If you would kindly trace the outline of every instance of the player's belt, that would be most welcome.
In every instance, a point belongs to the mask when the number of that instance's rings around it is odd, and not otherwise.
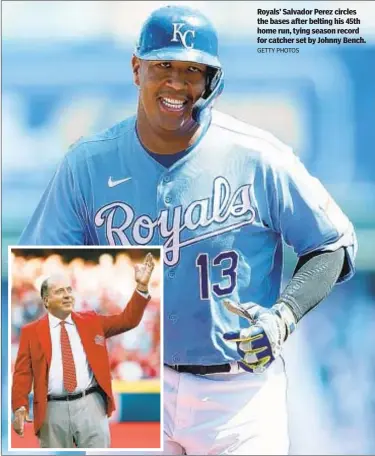
[[[203,375],[221,373],[225,373],[230,372],[232,367],[231,364],[227,363],[228,364],[210,365],[171,365],[167,364],[167,366],[176,371],[180,373],[190,373],[196,375]]]
[[[71,401],[76,400],[93,393],[97,392],[101,393],[101,389],[97,386],[93,386],[82,392],[74,394],[64,395],[59,396],[53,395],[47,395],[47,401]]]

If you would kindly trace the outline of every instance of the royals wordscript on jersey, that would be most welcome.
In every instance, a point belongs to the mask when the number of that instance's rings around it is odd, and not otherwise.
[[[244,154],[247,145],[241,144],[242,137],[235,143],[231,143],[230,134],[214,124],[196,148],[189,155],[167,170],[150,157],[140,144],[134,129],[135,118],[131,118],[96,136],[89,138],[81,138],[74,144],[60,168],[70,174],[75,190],[75,206],[85,229],[92,227],[84,236],[88,243],[128,244],[163,244],[165,248],[165,264],[172,266],[179,262],[182,248],[250,224],[256,225],[256,207],[252,202],[252,186],[256,170],[258,157]],[[254,144],[254,151],[261,148],[261,144]]]
[[[165,268],[164,303],[165,313],[165,361],[171,363],[213,364],[239,358],[231,343],[222,340],[222,334],[246,323],[224,309],[220,301],[227,296],[240,302],[253,301],[265,306],[272,305],[280,293],[283,238],[300,255],[324,247],[350,246],[353,241],[352,227],[345,215],[337,208],[328,216],[325,211],[328,195],[323,186],[308,173],[289,148],[269,134],[214,110],[212,121],[206,133],[189,153],[168,169],[154,160],[140,144],[135,127],[136,117],[129,118],[99,135],[82,139],[69,151],[48,188],[21,240],[24,244],[68,244],[163,245]]]

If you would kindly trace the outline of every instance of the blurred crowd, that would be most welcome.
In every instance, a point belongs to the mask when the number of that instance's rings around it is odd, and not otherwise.
[[[37,319],[45,314],[45,309],[40,296],[40,287],[43,280],[51,274],[64,274],[70,277],[75,297],[75,311],[93,310],[102,314],[112,314],[120,312],[129,300],[136,286],[134,278],[134,264],[131,258],[122,252],[115,255],[103,254],[96,260],[87,260],[78,257],[66,262],[61,254],[52,254],[45,258],[17,256],[12,254],[10,260],[12,266],[11,311],[11,350],[12,370],[17,354],[21,328],[26,324]],[[143,319],[138,327],[126,333],[108,339],[107,343],[113,379],[126,380],[135,380],[160,377],[160,291],[161,269],[158,261],[151,277],[150,289],[151,299],[146,309]]]
[[[288,398],[291,405],[291,415],[290,426],[295,451],[290,454],[302,454],[297,450],[309,448],[304,454],[375,454],[375,439],[374,435],[375,421],[375,352],[373,348],[375,344],[375,332],[373,328],[375,320],[375,274],[358,271],[354,279],[343,285],[336,286],[332,293],[314,310],[301,321],[298,329],[287,344],[285,355],[289,382]]]

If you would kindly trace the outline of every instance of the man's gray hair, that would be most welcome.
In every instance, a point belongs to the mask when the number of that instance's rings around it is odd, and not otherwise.
[[[44,299],[48,294],[48,282],[49,278],[47,278],[42,282],[41,287],[41,298]]]

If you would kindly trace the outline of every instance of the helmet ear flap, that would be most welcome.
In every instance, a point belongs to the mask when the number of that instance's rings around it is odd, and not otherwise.
[[[222,75],[222,70],[217,68],[212,67],[208,67],[207,70],[206,88],[205,91],[202,96],[206,100],[212,93],[215,89],[219,82]]]
[[[192,114],[193,120],[198,123],[203,123],[210,116],[210,112],[216,99],[220,95],[223,90],[224,86],[224,73],[222,69],[212,68],[214,67],[208,67],[207,72],[206,90],[195,104],[194,103]]]

